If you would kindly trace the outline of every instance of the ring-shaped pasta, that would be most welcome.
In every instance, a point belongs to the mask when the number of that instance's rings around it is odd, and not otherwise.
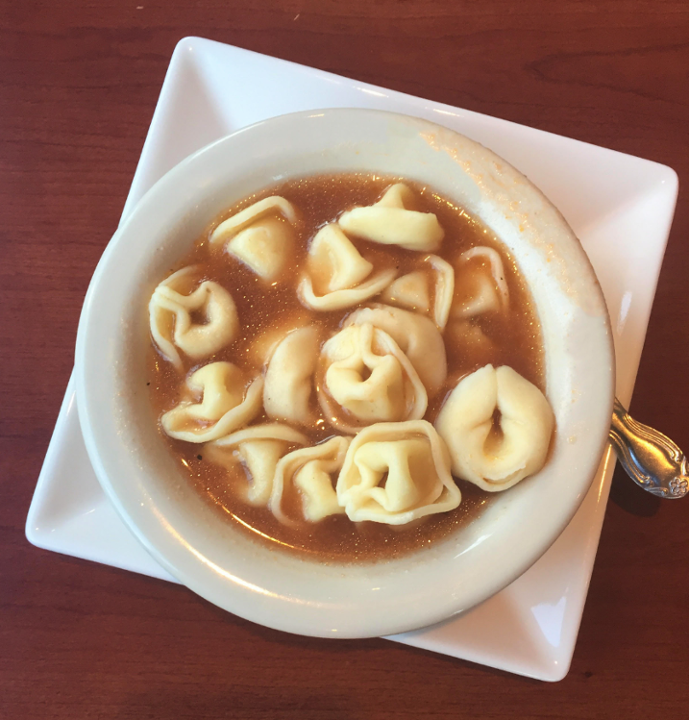
[[[317,522],[331,515],[344,513],[344,509],[340,507],[335,489],[335,485],[351,439],[337,435],[323,443],[293,451],[282,458],[277,465],[270,502],[270,509],[279,520],[286,524],[293,524],[297,519],[290,516],[284,507],[285,496],[296,490],[301,497],[301,511],[304,519],[310,522]]]
[[[432,252],[438,249],[444,237],[444,232],[435,214],[419,212],[407,208],[414,195],[410,188],[403,183],[396,183],[389,188],[378,202],[369,207],[356,207],[342,214],[337,222],[345,232],[372,242],[390,245],[398,245],[406,249],[425,252]]]
[[[368,323],[390,335],[410,361],[426,388],[429,397],[433,397],[443,385],[447,375],[447,360],[443,338],[433,321],[426,317],[409,311],[381,304],[374,304],[369,307],[365,307],[354,311],[344,321],[344,327]]]
[[[314,310],[325,312],[344,309],[361,303],[380,293],[389,285],[396,275],[396,270],[388,268],[373,274],[373,266],[368,260],[364,259],[353,244],[336,224],[329,224],[319,230],[310,245],[305,270],[301,276],[297,290],[298,295],[303,304]]]
[[[266,368],[263,396],[264,407],[268,417],[303,424],[309,423],[313,416],[311,402],[314,386],[313,378],[318,360],[319,338],[319,329],[313,325],[290,331],[277,345],[272,352]]]
[[[158,285],[149,302],[149,318],[151,335],[160,352],[179,372],[184,368],[179,350],[194,360],[205,359],[233,341],[237,334],[239,325],[236,307],[230,293],[214,281],[204,281],[191,291],[197,269],[192,266],[179,270]],[[206,323],[194,323],[191,314],[203,314]]]
[[[346,327],[325,343],[321,352],[322,367],[319,384],[319,400],[329,422],[340,431],[354,433],[369,424],[384,421],[400,421],[422,418],[427,408],[427,394],[424,386],[409,360],[390,336],[369,323]]]
[[[209,241],[211,246],[225,244],[226,252],[240,260],[262,279],[269,282],[275,281],[286,268],[293,254],[294,240],[294,226],[297,221],[297,214],[291,203],[284,198],[277,196],[271,196],[255,203],[232,216],[218,225],[211,234]]]
[[[404,275],[394,280],[385,290],[380,297],[383,302],[427,315],[431,314],[436,325],[442,333],[447,323],[453,301],[455,276],[453,267],[441,257],[434,255],[429,255],[422,260],[425,266]],[[431,306],[431,289],[433,301]]]
[[[259,375],[247,386],[244,374],[235,364],[220,361],[208,364],[195,371],[185,382],[189,396],[200,396],[198,403],[190,399],[184,399],[175,407],[162,415],[160,422],[166,434],[173,438],[194,443],[203,443],[212,441],[224,436],[246,425],[260,412],[264,379]]]
[[[371,521],[398,526],[428,515],[450,511],[461,503],[461,493],[450,474],[450,460],[446,446],[431,424],[423,420],[400,423],[383,423],[372,425],[360,432],[350,445],[336,486],[338,501],[353,522]]]
[[[554,425],[554,415],[549,403],[539,389],[508,366],[495,367],[487,365],[461,380],[447,398],[435,422],[435,427],[448,446],[452,462],[452,473],[490,492],[505,490],[541,469],[545,463]]]
[[[287,425],[276,423],[266,423],[245,428],[202,446],[203,457],[215,464],[232,470],[239,463],[244,465],[251,479],[244,490],[245,499],[251,504],[257,506],[266,506],[272,493],[274,476],[278,462],[293,446],[308,445],[309,441],[306,436]]]

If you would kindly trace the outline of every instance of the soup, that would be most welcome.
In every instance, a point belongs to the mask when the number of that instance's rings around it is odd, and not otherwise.
[[[513,396],[544,394],[544,362],[540,328],[526,286],[512,258],[488,229],[447,198],[409,180],[366,174],[303,177],[276,185],[243,200],[211,223],[152,298],[153,342],[148,361],[150,395],[166,444],[197,491],[241,531],[263,543],[324,560],[368,562],[396,557],[436,543],[476,517],[503,480],[484,469],[503,464],[512,434],[508,406],[495,401],[489,430],[479,444],[487,459],[480,467],[462,462],[480,422],[455,443],[454,432],[468,414],[461,403],[487,388],[516,387]],[[362,437],[383,454],[396,447],[383,426],[396,421],[420,449],[454,470],[449,482],[411,490],[426,499],[404,507],[405,486],[392,497],[395,480],[386,464],[377,487],[380,509],[371,493],[359,507],[340,498],[357,493],[379,457],[363,472],[356,458],[347,461]],[[222,393],[241,388],[234,412],[254,396],[261,399],[249,418],[224,433],[216,428],[227,419],[190,409],[210,404],[210,367],[222,372]],[[284,469],[288,456],[301,449],[331,447],[311,474],[302,473],[317,456],[297,455],[276,504],[274,475],[268,487],[256,484],[257,469],[279,455],[278,466]],[[413,214],[392,243],[374,222],[396,203]],[[521,464],[532,474],[544,460],[553,424],[537,398],[537,429],[544,437],[533,459]],[[175,297],[189,298],[204,288],[211,300],[199,310],[189,305],[185,327],[171,309]],[[251,211],[262,203],[273,203],[260,222],[252,222]],[[289,249],[282,260],[271,252],[271,241]],[[357,364],[349,357],[356,352],[373,360]],[[332,477],[332,495],[321,485],[326,475]],[[384,390],[376,396],[372,389],[382,377]],[[507,472],[506,486],[522,478]],[[433,474],[433,467],[424,465],[419,475]],[[333,267],[344,257],[345,273]],[[410,454],[405,467],[412,468],[415,461]],[[311,510],[309,496],[319,495]],[[226,437],[238,440],[225,448]],[[301,486],[292,479],[302,472]]]

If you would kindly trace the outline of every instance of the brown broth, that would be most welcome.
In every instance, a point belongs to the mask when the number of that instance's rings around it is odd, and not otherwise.
[[[310,240],[320,227],[336,219],[345,209],[374,203],[397,178],[355,174],[308,177],[276,185],[243,200],[214,220],[176,269],[192,265],[199,267],[198,279],[214,280],[231,292],[240,318],[240,335],[228,346],[197,364],[185,357],[182,376],[151,347],[148,365],[151,400],[158,417],[179,403],[184,379],[201,365],[220,360],[232,361],[253,377],[262,370],[263,360],[256,343],[262,335],[279,337],[298,322],[320,325],[325,339],[339,329],[342,319],[358,306],[335,312],[317,312],[302,306],[295,292],[298,270],[303,267]],[[294,527],[281,524],[267,508],[255,507],[244,501],[239,488],[250,480],[239,462],[234,473],[203,459],[203,446],[171,439],[161,430],[163,438],[196,489],[216,508],[250,536],[291,551],[317,556],[323,561],[362,562],[387,559],[418,550],[447,536],[476,517],[491,496],[469,483],[457,479],[463,500],[455,511],[429,516],[401,528],[370,522],[353,523],[345,516],[331,516],[317,523],[304,522]],[[544,391],[544,371],[541,332],[528,291],[514,261],[496,237],[477,220],[429,188],[404,180],[415,192],[418,210],[435,213],[446,234],[438,254],[455,267],[460,254],[477,245],[493,246],[502,256],[510,298],[510,313],[487,313],[459,327],[451,320],[445,333],[449,377],[442,389],[430,400],[425,419],[433,422],[445,398],[460,378],[486,364],[508,365]],[[294,262],[276,283],[268,284],[233,257],[209,245],[208,239],[215,226],[234,213],[269,195],[281,195],[301,211]],[[423,253],[352,239],[361,253],[376,269],[395,266],[400,276],[421,268]],[[311,428],[300,428],[314,444],[336,434],[313,401],[318,420]],[[285,502],[293,507],[298,497],[286,497]],[[266,415],[259,415],[253,423],[266,422]],[[476,267],[480,270],[481,260],[473,260]]]

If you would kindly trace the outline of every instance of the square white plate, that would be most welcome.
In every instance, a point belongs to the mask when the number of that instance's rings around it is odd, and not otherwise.
[[[174,52],[123,213],[125,218],[146,191],[167,171],[192,152],[221,137],[257,121],[295,111],[332,107],[362,107],[388,110],[426,118],[460,132],[496,151],[528,176],[559,207],[582,242],[598,274],[612,318],[617,356],[617,393],[624,404],[630,400],[677,194],[677,175],[665,166],[483,115],[417,98],[203,39],[182,39]],[[581,508],[563,534],[537,564],[505,590],[469,612],[437,625],[390,639],[543,680],[561,680],[569,669],[598,543],[615,460],[609,451]],[[40,547],[169,580],[174,579],[156,564],[125,527],[104,496],[89,463],[80,430],[71,379],[37,485],[26,526],[27,539]]]

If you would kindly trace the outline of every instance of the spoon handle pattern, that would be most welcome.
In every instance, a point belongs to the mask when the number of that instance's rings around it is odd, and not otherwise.
[[[676,499],[683,497],[689,493],[689,468],[686,456],[674,442],[658,431],[634,420],[616,398],[614,405],[610,437],[619,460],[630,477],[640,486],[649,492],[661,498]]]

